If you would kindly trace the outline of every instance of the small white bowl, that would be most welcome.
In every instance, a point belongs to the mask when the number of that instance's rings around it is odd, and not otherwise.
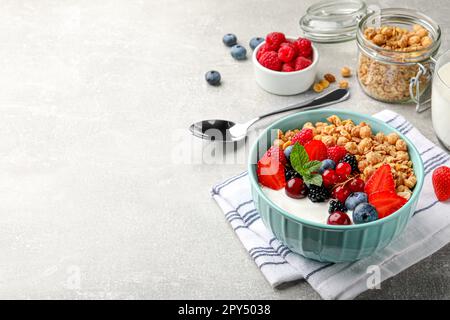
[[[319,59],[319,55],[318,51],[314,45],[312,45],[313,51],[313,60],[311,65],[302,70],[290,72],[280,72],[268,69],[260,64],[256,57],[258,51],[265,42],[263,42],[255,48],[252,57],[254,68],[255,79],[259,86],[270,93],[278,95],[295,95],[307,91],[314,82],[317,71],[317,67]],[[296,38],[289,37],[288,40],[296,40]]]

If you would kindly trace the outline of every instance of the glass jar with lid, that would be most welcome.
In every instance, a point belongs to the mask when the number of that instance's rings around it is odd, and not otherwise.
[[[371,97],[384,102],[397,103],[416,102],[418,112],[423,110],[420,105],[425,103],[424,94],[430,84],[432,76],[433,60],[439,49],[441,42],[441,31],[439,25],[426,15],[414,10],[403,8],[391,8],[381,9],[375,5],[368,6],[363,0],[326,0],[315,4],[308,8],[306,14],[300,19],[300,26],[306,37],[316,42],[331,43],[357,39],[358,55],[357,73],[359,82],[364,92]],[[374,43],[373,38],[378,32],[390,42],[401,40],[403,42],[398,48],[385,43]],[[408,42],[411,36],[411,42],[420,41],[420,46],[414,43],[410,46]],[[390,32],[398,33],[405,32],[403,39],[400,34],[390,34]],[[426,45],[422,45],[421,41],[426,36]],[[417,31],[420,38],[415,37]]]
[[[423,94],[431,83],[432,75],[433,58],[438,52],[441,42],[441,31],[439,25],[426,15],[414,10],[402,8],[389,8],[368,14],[359,22],[356,36],[358,48],[358,58],[357,73],[359,82],[364,92],[373,98],[384,102],[395,103],[402,103],[414,101],[419,105]]]

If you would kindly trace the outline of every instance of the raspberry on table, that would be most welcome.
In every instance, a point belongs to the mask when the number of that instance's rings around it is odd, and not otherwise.
[[[278,49],[282,43],[286,41],[285,35],[283,33],[277,32],[271,32],[273,33],[269,33],[266,37],[266,43],[269,49],[272,50],[278,50]]]
[[[266,52],[261,56],[259,61],[261,65],[269,69],[276,71],[280,71],[282,67],[282,62],[283,61],[279,60],[277,52],[273,51],[268,51],[270,52]]]

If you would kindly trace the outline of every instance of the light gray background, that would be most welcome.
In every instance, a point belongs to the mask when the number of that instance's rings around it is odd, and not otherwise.
[[[194,120],[219,117],[240,120],[310,97],[310,93],[292,97],[281,97],[268,94],[257,87],[253,77],[251,61],[235,62],[221,41],[222,34],[233,32],[247,48],[249,39],[276,30],[299,36],[298,20],[312,1],[223,1],[217,0],[165,1],[94,1],[0,0],[0,298],[208,298],[315,299],[320,298],[307,283],[300,282],[281,290],[272,289],[250,259],[209,194],[211,185],[244,170],[245,147],[238,151],[241,160],[234,164],[215,163],[201,164],[198,151],[202,144],[188,136],[186,129]],[[450,298],[449,245],[437,253],[382,284],[382,289],[364,293],[360,298]],[[404,115],[434,141],[429,112],[417,116],[413,106],[385,105],[363,95],[353,76],[351,80],[352,99],[339,107],[371,114],[388,107]],[[318,45],[321,53],[320,72],[337,72],[344,65],[355,67],[356,47],[354,41],[340,44]],[[420,9],[440,23],[443,30],[443,48],[449,48],[450,9],[447,1],[396,1],[380,1],[382,6],[413,7]],[[219,88],[207,86],[203,74],[210,69],[220,70],[224,82]]]

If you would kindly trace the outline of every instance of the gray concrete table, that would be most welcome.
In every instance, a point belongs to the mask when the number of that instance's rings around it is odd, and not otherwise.
[[[222,117],[240,121],[309,97],[310,93],[292,97],[273,96],[258,88],[253,78],[251,61],[235,62],[221,42],[222,35],[232,31],[246,47],[251,37],[277,30],[293,35],[299,35],[298,20],[312,1],[118,1],[89,1],[0,1],[0,200],[0,242],[2,257],[0,264],[0,298],[206,298],[315,299],[320,298],[306,282],[300,282],[279,290],[271,288],[241,245],[208,193],[211,185],[244,170],[246,149],[241,148],[235,161],[202,163],[198,158],[202,143],[189,137],[185,128],[197,119]],[[361,294],[360,298],[450,298],[449,245],[430,257],[382,284],[382,289]],[[370,99],[362,93],[353,77],[351,81],[352,99],[338,107],[370,113],[389,108],[404,115],[428,137],[434,141],[429,111],[418,116],[411,105],[386,105]],[[319,46],[322,57],[319,71],[337,73],[342,65],[356,66],[356,46],[354,41],[340,44]],[[450,9],[445,1],[397,1],[380,1],[382,6],[407,6],[421,9],[439,22],[444,30],[443,48],[449,48],[448,36]],[[219,88],[208,86],[202,77],[209,69],[220,70],[224,82]]]

